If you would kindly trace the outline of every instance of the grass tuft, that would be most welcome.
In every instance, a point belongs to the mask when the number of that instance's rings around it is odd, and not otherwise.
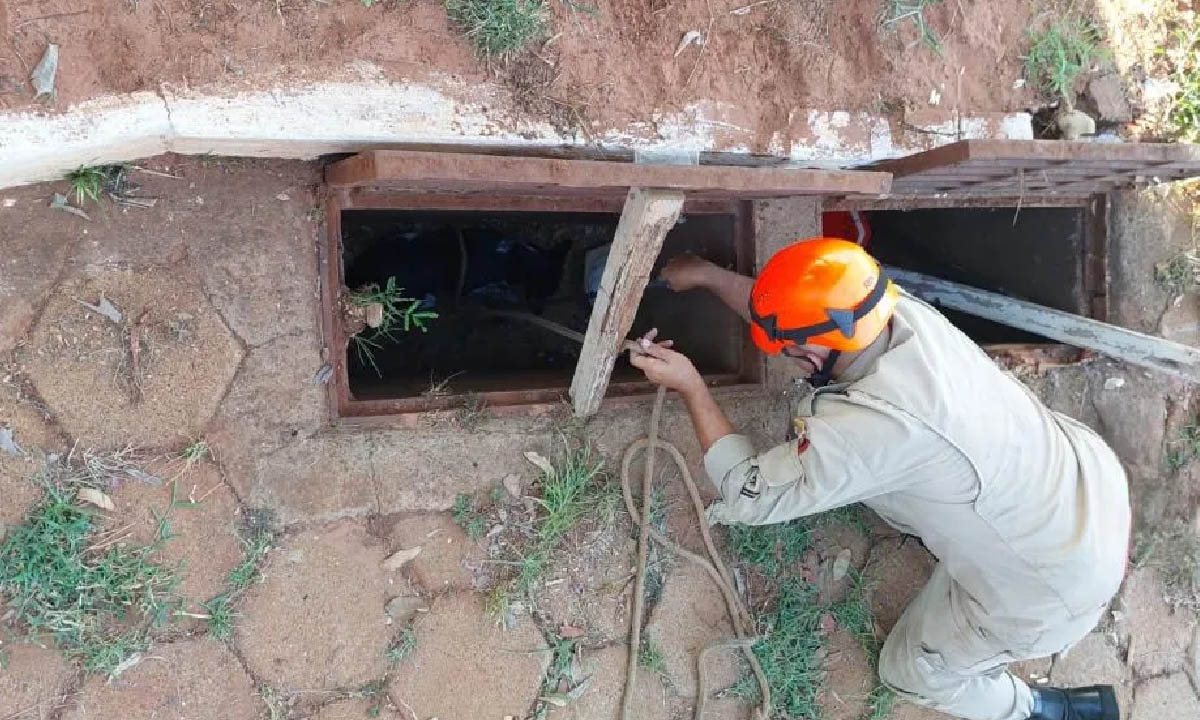
[[[7,597],[7,607],[35,633],[49,633],[70,657],[79,658],[87,672],[111,674],[131,655],[148,646],[150,628],[168,622],[176,602],[173,593],[179,581],[175,570],[151,562],[151,556],[159,549],[157,544],[139,547],[117,544],[101,549],[105,542],[97,535],[94,512],[73,502],[74,487],[47,484],[44,500],[29,514],[26,523],[11,530],[0,549],[0,589]]]
[[[638,654],[638,665],[660,675],[664,675],[666,671],[665,662],[665,658],[660,648],[652,641],[648,639],[643,639]]]
[[[108,166],[94,166],[92,167],[80,167],[68,173],[67,178],[71,185],[71,189],[78,204],[82,204],[87,201],[98,202],[109,177],[111,170]]]
[[[1178,141],[1193,143],[1200,142],[1200,25],[1177,29],[1175,47],[1170,50],[1163,50],[1162,54],[1168,58],[1172,65],[1171,79],[1179,88],[1173,100],[1168,120]]]
[[[1158,285],[1176,297],[1190,293],[1200,286],[1200,255],[1194,252],[1182,252],[1155,266],[1155,280]]]
[[[486,529],[486,517],[480,510],[471,496],[466,494],[460,494],[455,499],[452,511],[453,521],[473,540],[479,540],[484,536]]]
[[[1189,420],[1179,431],[1176,438],[1168,441],[1164,461],[1167,469],[1172,472],[1178,471],[1200,456],[1200,415],[1194,415]]]
[[[446,0],[447,13],[472,42],[478,54],[486,58],[503,58],[513,55],[544,35],[546,30],[546,11],[542,0]]]
[[[179,453],[179,457],[190,467],[194,463],[204,460],[211,456],[211,449],[205,440],[202,438],[193,442],[186,447]]]
[[[231,639],[234,622],[238,615],[233,608],[234,603],[261,575],[262,563],[276,536],[276,532],[271,527],[253,524],[246,536],[239,538],[243,551],[243,560],[229,572],[226,579],[228,590],[203,604],[208,614],[207,627],[210,634],[217,639],[224,641]]]
[[[785,567],[800,560],[811,545],[813,534],[810,522],[804,519],[786,523],[760,526],[732,525],[728,527],[728,541],[730,549],[742,562],[754,566],[769,576],[776,576]]]
[[[411,656],[415,650],[417,642],[415,632],[412,627],[406,627],[400,633],[397,639],[386,651],[386,656],[389,666],[394,667]]]
[[[1069,100],[1073,97],[1075,79],[1103,54],[1100,48],[1101,34],[1098,28],[1089,21],[1076,17],[1062,17],[1055,19],[1044,27],[1030,32],[1030,47],[1025,59],[1025,72],[1027,80],[1045,94]]]

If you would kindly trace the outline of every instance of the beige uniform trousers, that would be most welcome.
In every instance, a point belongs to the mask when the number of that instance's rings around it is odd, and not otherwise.
[[[705,455],[706,472],[722,497],[708,509],[709,522],[759,524],[779,522],[861,501],[899,530],[919,536],[940,562],[927,587],[915,598],[888,637],[880,659],[880,677],[907,699],[970,720],[1023,720],[1031,714],[1032,691],[1004,668],[1009,661],[1039,657],[1064,650],[1091,630],[1122,581],[1127,557],[1130,515],[1125,475],[1117,458],[1098,436],[1076,421],[1048,410],[1023,385],[1000,369],[934,309],[905,295],[897,306],[886,343],[856,358],[834,385],[803,396],[796,409],[797,438],[758,454],[745,436],[735,434],[719,439]]]

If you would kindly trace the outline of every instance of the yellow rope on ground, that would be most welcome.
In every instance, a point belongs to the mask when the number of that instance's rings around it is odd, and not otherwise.
[[[751,666],[759,686],[761,702],[756,714],[757,720],[767,720],[771,706],[770,691],[764,671],[752,650],[753,640],[747,629],[753,627],[752,619],[736,592],[732,576],[715,547],[705,519],[703,502],[683,456],[673,444],[658,440],[658,429],[666,388],[659,387],[652,411],[648,437],[632,444],[627,450],[622,461],[621,480],[622,494],[629,514],[639,526],[638,551],[626,680],[621,710],[621,720],[634,720],[630,714],[635,688],[644,604],[644,588],[648,546],[651,540],[704,568],[722,593],[737,639],[717,641],[705,647],[697,657],[697,699],[693,719],[701,720],[708,693],[703,660],[709,651],[720,648],[740,647]],[[651,527],[649,514],[656,450],[666,451],[678,468],[683,482],[691,498],[708,556],[704,557],[685,548]],[[630,470],[636,454],[644,449],[646,457],[641,496],[643,505],[640,511],[635,505],[630,487]]]

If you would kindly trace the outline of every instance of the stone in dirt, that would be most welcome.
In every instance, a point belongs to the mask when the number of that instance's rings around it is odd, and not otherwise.
[[[1115,688],[1122,717],[1128,717],[1132,703],[1134,689],[1131,673],[1119,657],[1118,648],[1112,645],[1104,634],[1093,632],[1086,636],[1066,652],[1057,656],[1050,674],[1051,685],[1058,687],[1077,687],[1098,684],[1110,684]]]
[[[116,516],[104,524],[109,528],[120,528],[132,524],[130,540],[147,546],[160,540],[160,517],[166,520],[170,535],[155,555],[155,561],[168,566],[180,566],[180,584],[176,591],[185,603],[184,610],[203,614],[202,603],[227,590],[226,579],[229,572],[241,562],[244,554],[238,536],[241,517],[237,503],[213,463],[201,461],[189,465],[179,461],[147,469],[158,477],[175,478],[176,490],[168,483],[158,486],[129,481],[112,494],[118,510]],[[172,508],[173,493],[179,503],[194,503],[193,507],[182,505]]]
[[[1126,97],[1120,76],[1114,73],[1091,78],[1087,88],[1087,97],[1096,107],[1099,119],[1105,122],[1120,123],[1129,122],[1133,119],[1132,110]]]
[[[505,716],[524,717],[538,694],[550,657],[545,639],[530,619],[524,617],[509,631],[502,630],[485,611],[482,597],[474,593],[442,595],[429,613],[420,615],[414,625],[416,646],[412,654],[397,666],[389,684],[389,696],[397,707],[410,707],[418,718],[501,718]]]
[[[914,539],[893,535],[878,540],[872,553],[871,561],[864,570],[864,577],[867,587],[871,589],[869,601],[879,628],[884,634],[890,631],[911,601],[924,586],[936,565],[935,558]]]
[[[74,675],[74,670],[56,649],[43,648],[28,644],[4,642],[0,647],[5,660],[3,669],[0,673],[0,706],[6,717],[13,713],[15,718],[43,718],[55,716],[55,711],[68,703],[66,693]]]
[[[261,703],[253,681],[224,644],[211,638],[201,638],[151,647],[140,661],[109,684],[104,677],[92,676],[85,681],[73,706],[64,716],[64,720],[97,720],[101,718],[154,718],[158,720],[191,720],[195,718],[227,718],[231,720],[251,720],[259,716]]]
[[[472,577],[466,566],[468,557],[475,556],[477,561],[482,559],[476,545],[448,514],[442,513],[404,515],[392,524],[388,539],[389,548],[396,550],[419,547],[421,551],[408,565],[414,580],[428,592],[437,592],[447,589],[469,589],[473,586]]]
[[[41,468],[40,454],[44,452],[58,452],[64,449],[58,430],[35,409],[18,398],[13,390],[0,384],[0,425],[9,429],[12,433],[14,442],[22,448],[24,453],[15,455],[0,451],[0,522],[9,525],[18,525],[41,496],[41,490],[33,481],[33,477]]]
[[[385,552],[357,523],[346,522],[309,529],[283,541],[269,556],[262,583],[253,587],[246,595],[236,641],[252,673],[280,690],[357,687],[383,675],[386,670],[385,653],[393,635],[384,610],[387,600],[395,593],[380,567]]]
[[[1200,717],[1200,700],[1187,677],[1180,672],[1172,675],[1152,678],[1139,684],[1136,691],[1130,720],[1159,720],[1193,718]]]
[[[67,431],[85,448],[123,448],[133,437],[142,447],[171,447],[182,438],[200,436],[208,419],[213,415],[240,362],[243,351],[197,287],[186,278],[165,270],[135,273],[106,271],[86,279],[66,282],[53,294],[29,339],[25,370],[38,392]],[[121,329],[76,303],[76,299],[94,300],[102,294],[124,310],[130,326]],[[171,324],[184,315],[191,317],[191,328],[185,336],[172,331]],[[131,337],[138,339],[138,372],[133,370]]]
[[[428,611],[428,605],[421,596],[409,595],[393,597],[385,606],[385,612],[395,625],[402,627],[407,626],[418,613]]]
[[[706,646],[714,642],[733,639],[735,635],[720,591],[704,569],[694,563],[681,560],[680,565],[666,578],[663,594],[646,627],[644,637],[662,650],[666,676],[677,693],[685,697],[695,696],[697,690],[696,665],[699,653]],[[712,651],[706,655],[706,680],[711,693],[723,690],[737,682],[741,676],[744,664],[739,649]]]
[[[1163,600],[1165,591],[1158,571],[1153,568],[1140,568],[1132,571],[1127,578],[1121,596],[1125,619],[1120,630],[1127,639],[1127,661],[1136,676],[1141,678],[1177,672],[1183,669],[1197,621],[1195,616],[1185,611],[1175,611]]]
[[[626,680],[627,650],[625,646],[616,645],[597,650],[582,650],[580,666],[584,677],[588,678],[586,688],[578,698],[565,706],[551,706],[547,720],[619,720],[621,704]],[[634,707],[639,708],[635,716],[641,720],[666,720],[672,717],[672,708],[677,702],[665,687],[659,675],[645,668],[639,668],[635,688]],[[722,714],[709,717],[729,717]]]

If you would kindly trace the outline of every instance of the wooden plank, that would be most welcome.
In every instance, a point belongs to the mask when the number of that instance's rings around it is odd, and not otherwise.
[[[666,235],[678,220],[685,198],[680,191],[633,189],[629,192],[606,263],[570,391],[576,416],[589,416],[598,410],[609,382],[616,359],[631,327],[644,291]]]
[[[344,209],[379,209],[396,210],[484,212],[493,213],[526,212],[581,213],[619,215],[623,209],[624,196],[575,196],[499,195],[495,193],[476,192],[455,194],[424,191],[396,192],[387,189],[357,188],[347,192],[348,201]],[[687,198],[683,210],[684,215],[733,215],[739,213],[739,201],[730,199]]]
[[[1184,345],[1066,312],[910,271],[889,267],[886,271],[901,287],[928,302],[957,310],[1031,332],[1078,347],[1094,350],[1100,353],[1193,382],[1200,382],[1200,350]]]
[[[777,197],[830,194],[886,194],[892,179],[886,172],[766,168],[706,165],[696,166],[637,164],[624,162],[493,156],[472,154],[378,150],[365,152],[338,162],[326,168],[326,182],[334,187],[389,186],[450,190],[518,191],[533,194],[620,192],[636,187],[666,189],[715,197]]]

